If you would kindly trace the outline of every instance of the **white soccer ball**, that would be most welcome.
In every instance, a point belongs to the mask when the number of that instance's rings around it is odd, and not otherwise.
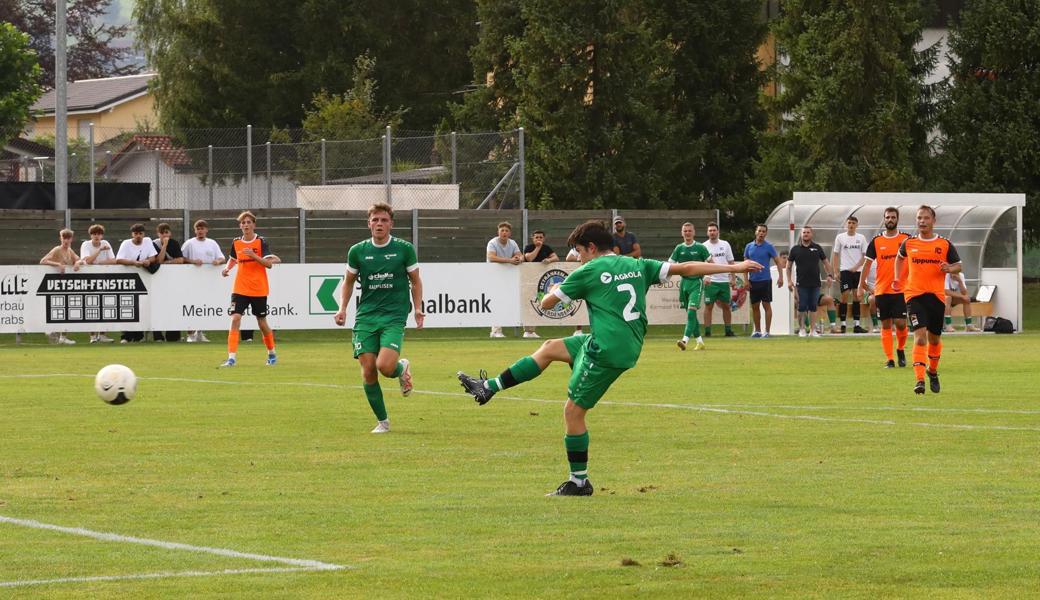
[[[97,374],[95,380],[95,390],[98,396],[108,404],[117,405],[124,404],[133,398],[136,391],[137,379],[133,371],[124,365],[116,364],[104,366]]]

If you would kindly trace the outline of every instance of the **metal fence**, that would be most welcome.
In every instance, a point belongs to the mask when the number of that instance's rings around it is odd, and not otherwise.
[[[619,212],[609,209],[577,211],[532,210],[415,209],[395,211],[393,235],[412,242],[422,262],[481,262],[485,260],[487,242],[496,235],[499,221],[511,222],[515,239],[522,248],[534,230],[544,230],[547,242],[562,259],[567,252],[566,239],[575,226],[589,219],[611,221]],[[75,232],[73,248],[78,250],[91,224],[98,223],[106,227],[105,237],[117,248],[119,240],[128,238],[131,224],[143,222],[150,237],[160,222],[170,224],[175,239],[182,240],[192,236],[192,222],[204,218],[209,225],[209,236],[226,249],[240,232],[236,218],[240,210],[146,209],[90,210],[63,210],[0,210],[0,264],[36,264],[44,253],[58,243],[58,231],[67,226]],[[285,262],[344,262],[348,247],[371,236],[366,224],[367,212],[363,210],[260,209],[254,209],[258,218],[257,231],[269,241],[272,251]],[[627,228],[638,237],[644,257],[665,260],[679,242],[682,223],[692,221],[702,236],[709,221],[718,221],[719,213],[714,210],[659,210],[624,212]]]
[[[379,199],[400,208],[501,208],[520,209],[525,207],[523,179],[524,167],[523,129],[499,132],[432,134],[387,128],[380,137],[360,140],[306,140],[302,130],[253,129],[193,130],[174,136],[152,131],[107,130],[93,127],[86,131],[87,139],[72,139],[69,148],[69,183],[130,182],[150,184],[149,208],[203,210],[261,208],[355,209]],[[11,181],[53,182],[54,157],[39,156],[0,161],[0,179]],[[199,145],[200,140],[220,143]]]

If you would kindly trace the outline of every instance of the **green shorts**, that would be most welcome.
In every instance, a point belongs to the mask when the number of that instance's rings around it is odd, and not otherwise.
[[[355,359],[364,353],[371,353],[378,354],[381,348],[389,348],[400,354],[403,346],[404,326],[396,325],[394,326],[370,327],[354,328],[352,337],[353,349],[353,355]]]
[[[698,279],[692,280],[682,279],[680,283],[680,289],[679,296],[681,309],[699,309],[702,300],[703,290],[703,279]]]
[[[577,405],[587,410],[592,409],[605,393],[613,382],[628,369],[607,367],[596,364],[589,355],[587,351],[590,345],[594,343],[590,334],[582,334],[564,338],[564,343],[572,359],[572,372],[568,385],[568,398]]]
[[[704,293],[704,299],[705,305],[709,305],[714,304],[717,300],[728,304],[731,300],[731,294],[729,282],[711,282],[706,287]]]

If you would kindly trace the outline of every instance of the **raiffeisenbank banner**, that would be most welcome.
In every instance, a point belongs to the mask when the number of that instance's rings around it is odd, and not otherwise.
[[[570,304],[559,303],[549,310],[543,310],[540,305],[542,298],[557,284],[563,281],[569,273],[577,269],[581,263],[571,262],[525,263],[520,266],[521,321],[525,325],[560,325],[573,326],[589,324],[585,300],[575,300]],[[686,311],[679,302],[679,284],[680,278],[676,276],[663,283],[654,283],[648,291],[646,300],[647,316],[650,324],[686,324]],[[732,310],[732,323],[744,324],[749,322],[749,310],[746,302]],[[722,324],[723,318],[720,309],[715,308],[714,323]]]
[[[0,266],[0,333],[71,331],[226,330],[228,323],[233,276],[221,277],[221,266],[165,265],[153,274],[141,269],[122,266],[88,266],[62,273],[51,266]],[[539,305],[541,297],[579,264],[560,262],[548,264],[420,263],[426,328],[538,325],[587,325],[589,320],[584,300],[542,311]],[[334,329],[333,316],[338,310],[345,275],[342,263],[278,264],[268,271],[270,292],[268,322],[276,329]],[[647,297],[648,318],[651,324],[685,324],[685,313],[678,305],[678,280],[654,285]],[[359,293],[357,288],[348,307],[348,327],[352,327]],[[734,323],[746,322],[746,307],[734,314]],[[255,318],[246,313],[242,327],[255,327]],[[722,322],[717,309],[715,322]]]

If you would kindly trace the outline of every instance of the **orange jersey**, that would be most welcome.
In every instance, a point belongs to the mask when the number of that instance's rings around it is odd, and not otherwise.
[[[866,257],[873,260],[876,264],[876,281],[873,293],[877,295],[899,293],[892,289],[892,283],[894,278],[895,260],[901,244],[911,236],[902,232],[898,232],[892,237],[887,237],[882,234],[877,235],[867,244]]]
[[[238,267],[233,288],[233,293],[246,296],[259,297],[265,297],[269,295],[269,289],[266,267],[250,257],[241,253],[246,248],[251,248],[255,254],[261,257],[270,256],[269,246],[265,239],[258,235],[250,242],[243,241],[241,237],[235,238],[230,249],[229,256],[238,261]]]
[[[907,275],[904,284],[904,296],[907,301],[922,294],[933,294],[941,301],[945,302],[945,283],[946,273],[940,269],[942,263],[954,264],[962,262],[953,245],[945,238],[935,235],[931,240],[925,240],[917,236],[913,236],[904,241],[899,250],[899,254],[907,263]]]

